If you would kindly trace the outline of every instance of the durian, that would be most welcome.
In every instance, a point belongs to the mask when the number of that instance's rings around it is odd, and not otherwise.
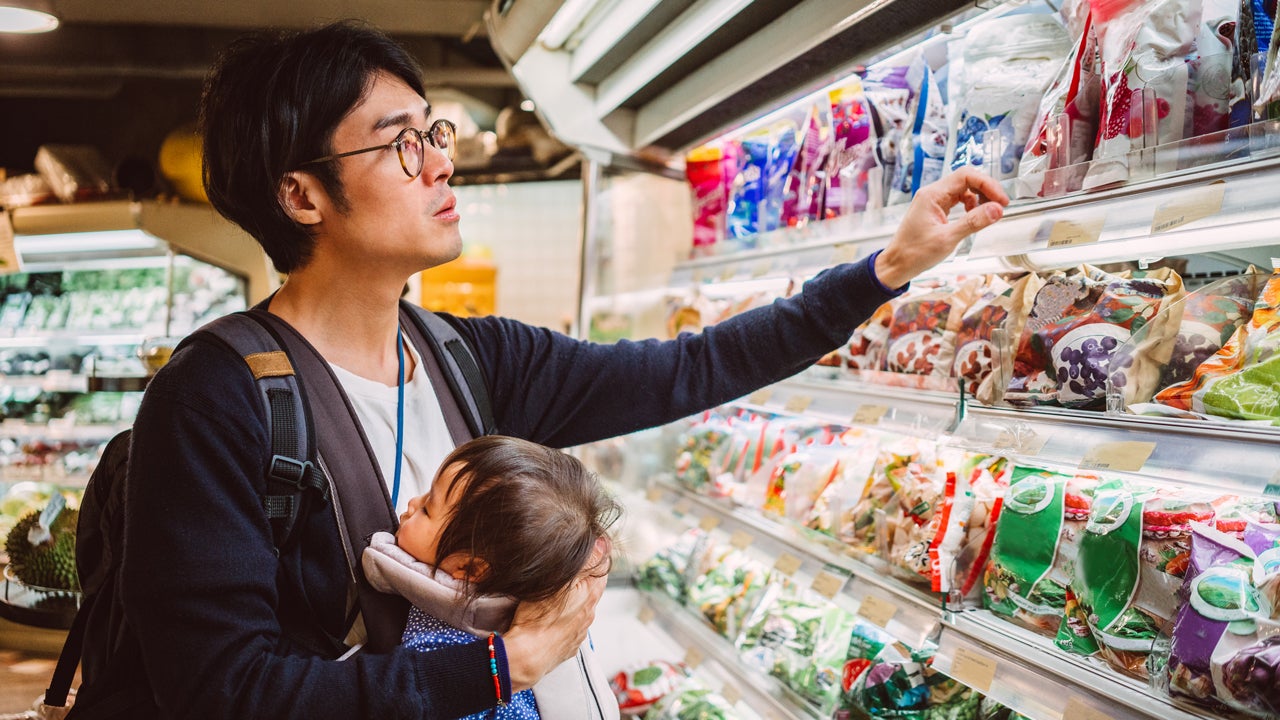
[[[60,512],[50,528],[51,540],[34,546],[28,538],[30,530],[37,525],[41,512],[35,509],[20,519],[7,535],[4,548],[10,559],[10,565],[17,579],[26,585],[59,590],[76,591],[80,589],[75,561],[76,531],[78,511],[68,508]]]

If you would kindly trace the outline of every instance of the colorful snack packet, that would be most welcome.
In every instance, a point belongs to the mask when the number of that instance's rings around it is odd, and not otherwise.
[[[920,188],[940,178],[944,171],[949,134],[947,123],[946,104],[939,88],[935,72],[930,68],[923,55],[919,55],[909,66],[906,78],[911,93],[908,108],[908,125],[898,146],[897,153],[887,205],[893,205],[908,202]]]
[[[736,175],[736,168],[730,168],[731,162],[721,147],[705,146],[691,151],[686,159],[686,175],[691,189],[694,220],[693,245],[693,257],[703,257],[713,253],[717,244],[726,237],[726,212],[728,204],[728,189],[724,178]]]
[[[867,189],[865,185],[858,186],[851,175],[843,172],[846,168],[862,166],[873,150],[873,145],[870,110],[860,81],[855,78],[843,86],[829,92],[832,117],[834,142],[826,175],[826,204],[824,216],[828,218],[849,214],[865,209],[867,201]]]

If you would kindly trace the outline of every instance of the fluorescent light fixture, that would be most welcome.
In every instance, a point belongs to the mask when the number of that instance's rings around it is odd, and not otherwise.
[[[597,4],[597,0],[565,0],[538,37],[539,42],[547,48],[553,50],[561,49],[569,38],[582,24]]]
[[[114,252],[161,249],[164,242],[140,230],[134,230],[120,230],[30,235],[17,235],[16,240],[18,251],[24,255],[91,252]]]
[[[54,13],[51,3],[40,0],[3,0],[0,4],[0,32],[30,34],[52,31],[59,26],[59,20]]]

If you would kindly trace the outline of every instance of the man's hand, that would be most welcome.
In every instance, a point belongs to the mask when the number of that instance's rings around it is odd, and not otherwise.
[[[502,637],[505,644],[513,693],[530,688],[548,672],[574,656],[586,638],[588,630],[594,619],[596,607],[605,589],[607,576],[594,577],[584,576],[575,584],[563,606],[558,605],[558,598],[536,604],[521,604],[517,609],[511,629]]]
[[[881,283],[889,288],[898,288],[948,257],[964,238],[992,224],[1001,218],[1009,199],[997,181],[970,166],[956,171],[920,189],[913,199],[891,242],[876,259],[875,272]],[[947,217],[953,207],[962,202],[968,213],[955,222],[949,224]]]

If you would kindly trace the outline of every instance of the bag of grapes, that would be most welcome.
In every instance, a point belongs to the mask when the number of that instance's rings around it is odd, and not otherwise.
[[[1113,275],[1086,264],[1070,275],[1058,273],[1051,276],[1037,294],[1020,339],[1004,400],[1017,406],[1060,405],[1068,407],[1100,409],[1107,395],[1108,374],[1113,385],[1123,388],[1127,397],[1152,393],[1162,368],[1167,362],[1180,321],[1179,313],[1171,311],[1184,293],[1182,279],[1170,268]],[[1119,357],[1120,348],[1127,346],[1132,334],[1147,328],[1143,339],[1123,357]]]
[[[1154,398],[1157,402],[1202,415],[1280,424],[1280,268],[1272,273],[1255,305],[1249,322],[1239,327],[1225,345],[1196,369],[1191,379],[1163,390]]]

